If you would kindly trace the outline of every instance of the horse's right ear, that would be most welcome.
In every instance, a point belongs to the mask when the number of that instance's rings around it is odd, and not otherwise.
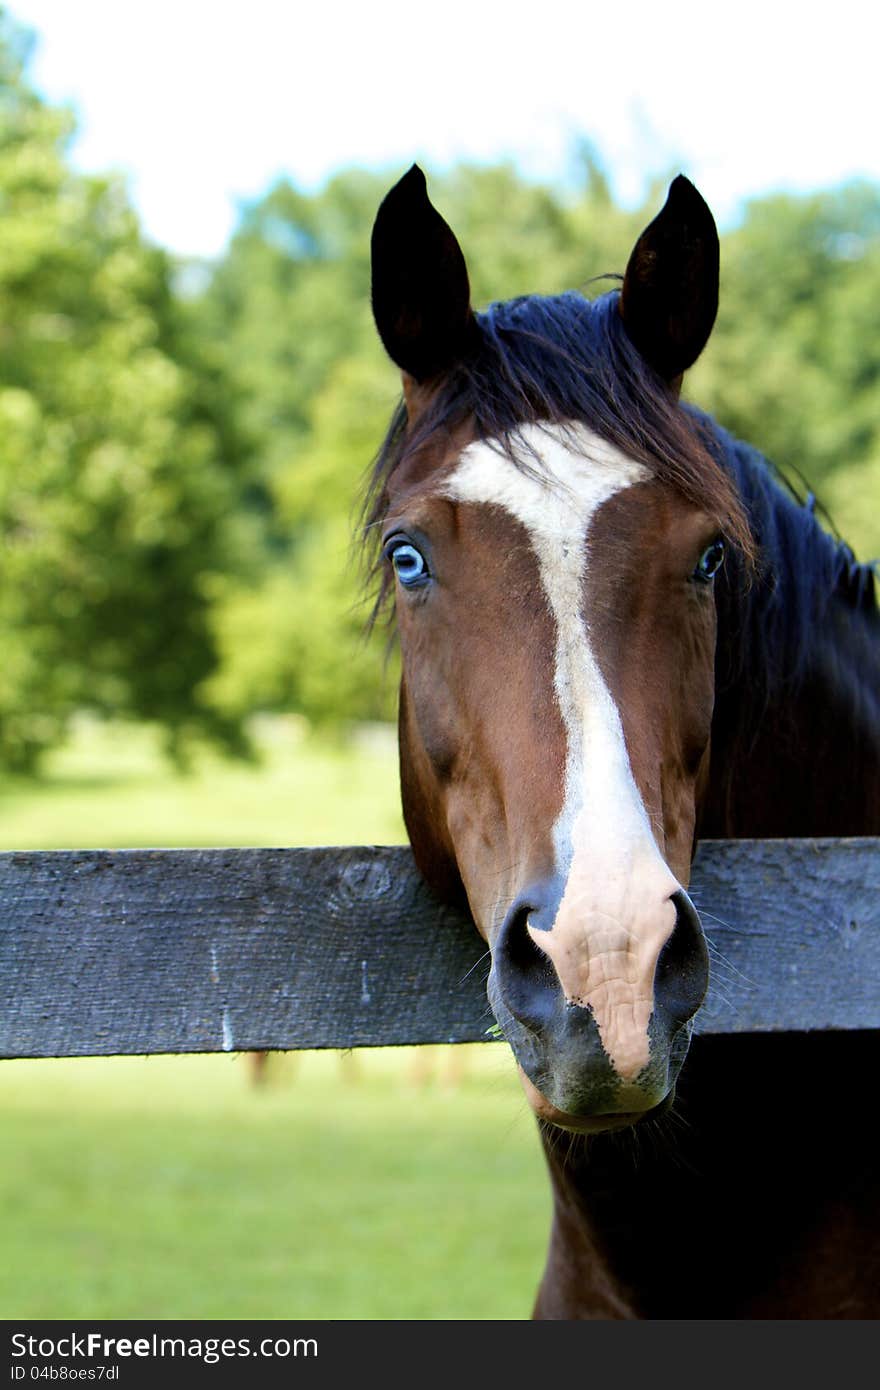
[[[641,235],[629,259],[620,298],[620,311],[629,336],[642,355],[669,384],[677,384],[683,372],[696,360],[708,340],[717,313],[719,284],[719,244],[717,230],[710,209],[692,183],[680,174],[671,184],[664,208]]]
[[[378,210],[371,237],[372,273],[372,308],[377,329],[390,358],[419,384],[450,368],[464,353],[474,326],[466,264],[456,237],[428,199],[424,173],[414,164],[386,196]]]

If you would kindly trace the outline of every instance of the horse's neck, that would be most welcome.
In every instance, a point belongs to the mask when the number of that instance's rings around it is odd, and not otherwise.
[[[674,1113],[633,1130],[581,1139],[548,1128],[541,1132],[554,1194],[554,1228],[536,1313],[545,1318],[779,1318],[876,1317],[880,1311],[880,1281],[865,1274],[877,1264],[877,1181],[875,1151],[863,1102],[865,1078],[880,1066],[880,1032],[815,1032],[695,1036],[680,1079]],[[817,1097],[834,1096],[835,1112],[852,1117],[846,1126],[817,1123]]]
[[[699,806],[698,833],[703,837],[843,836],[880,833],[880,623],[873,574],[832,538],[778,480],[774,469],[750,446],[734,439],[713,420],[694,412],[722,467],[733,476],[762,554],[760,572],[749,584],[735,560],[716,586],[718,632],[715,708],[708,789]]]
[[[808,650],[797,672],[778,671],[768,685],[763,673],[751,670],[742,652],[735,654],[741,677],[718,693],[713,729],[709,786],[698,829],[702,837],[834,836],[880,834],[880,616],[872,603],[854,604],[846,592],[834,593],[814,618]],[[724,645],[744,638],[723,628],[719,632],[719,671],[732,664]]]

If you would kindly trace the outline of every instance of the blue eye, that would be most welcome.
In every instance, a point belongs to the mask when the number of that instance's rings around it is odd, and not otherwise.
[[[429,576],[426,561],[418,549],[409,542],[392,544],[387,552],[399,580],[404,587],[415,587],[425,582]]]
[[[713,579],[720,569],[724,561],[725,551],[724,541],[719,538],[712,542],[701,555],[693,575],[694,580],[703,583],[708,583]]]

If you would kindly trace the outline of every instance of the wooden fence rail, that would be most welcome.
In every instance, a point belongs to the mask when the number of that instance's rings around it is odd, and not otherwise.
[[[434,902],[418,877],[407,847],[315,849],[249,849],[15,852],[0,854],[0,1056],[8,1058],[348,1047],[484,1040],[493,1022],[484,993],[489,960],[472,924]],[[712,947],[712,986],[697,1021],[700,1032],[723,1032],[880,1027],[880,839],[719,841],[700,846],[691,887]]]

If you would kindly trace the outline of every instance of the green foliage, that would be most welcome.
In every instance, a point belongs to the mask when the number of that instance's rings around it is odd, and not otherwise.
[[[369,308],[369,227],[386,186],[383,178],[351,171],[333,178],[320,193],[307,197],[282,180],[265,197],[244,210],[240,226],[201,306],[204,331],[222,345],[225,361],[243,387],[245,424],[260,440],[264,471],[269,476],[289,466],[291,449],[309,434],[312,403],[335,365],[345,356],[378,355]]]
[[[880,555],[880,343],[874,327],[880,302],[880,187],[857,182],[834,191],[804,197],[776,196],[751,204],[740,228],[723,238],[721,301],[718,322],[707,350],[688,380],[688,394],[740,436],[751,441],[785,470],[800,472],[831,513],[839,530],[863,559]]]
[[[220,710],[243,716],[254,708],[274,710],[296,709],[318,726],[359,719],[392,719],[396,694],[396,661],[379,637],[367,641],[372,601],[364,557],[357,546],[358,501],[365,461],[371,458],[396,400],[388,372],[376,353],[339,359],[312,402],[310,432],[299,445],[291,445],[290,467],[275,474],[273,491],[277,518],[289,540],[281,558],[273,561],[258,586],[225,583],[218,588],[215,621],[223,665],[204,691]]]
[[[368,642],[368,601],[360,594],[351,552],[350,532],[343,517],[318,525],[285,565],[274,565],[258,587],[223,584],[214,613],[218,644],[223,658],[221,670],[205,685],[204,695],[218,710],[240,717],[252,710],[296,710],[321,727],[356,720],[388,720],[394,717],[396,661],[379,636]]]
[[[75,177],[64,162],[70,118],[39,103],[24,81],[14,33],[0,27],[0,477],[0,639],[5,654],[0,681],[0,763],[26,768],[60,736],[72,711],[84,707],[159,720],[178,754],[197,734],[241,746],[236,724],[200,698],[199,686],[218,663],[209,617],[208,577],[243,564],[249,543],[244,497],[247,456],[234,412],[234,395],[210,347],[195,337],[184,309],[172,296],[172,268],[166,254],[144,243],[122,187],[113,180]]]

